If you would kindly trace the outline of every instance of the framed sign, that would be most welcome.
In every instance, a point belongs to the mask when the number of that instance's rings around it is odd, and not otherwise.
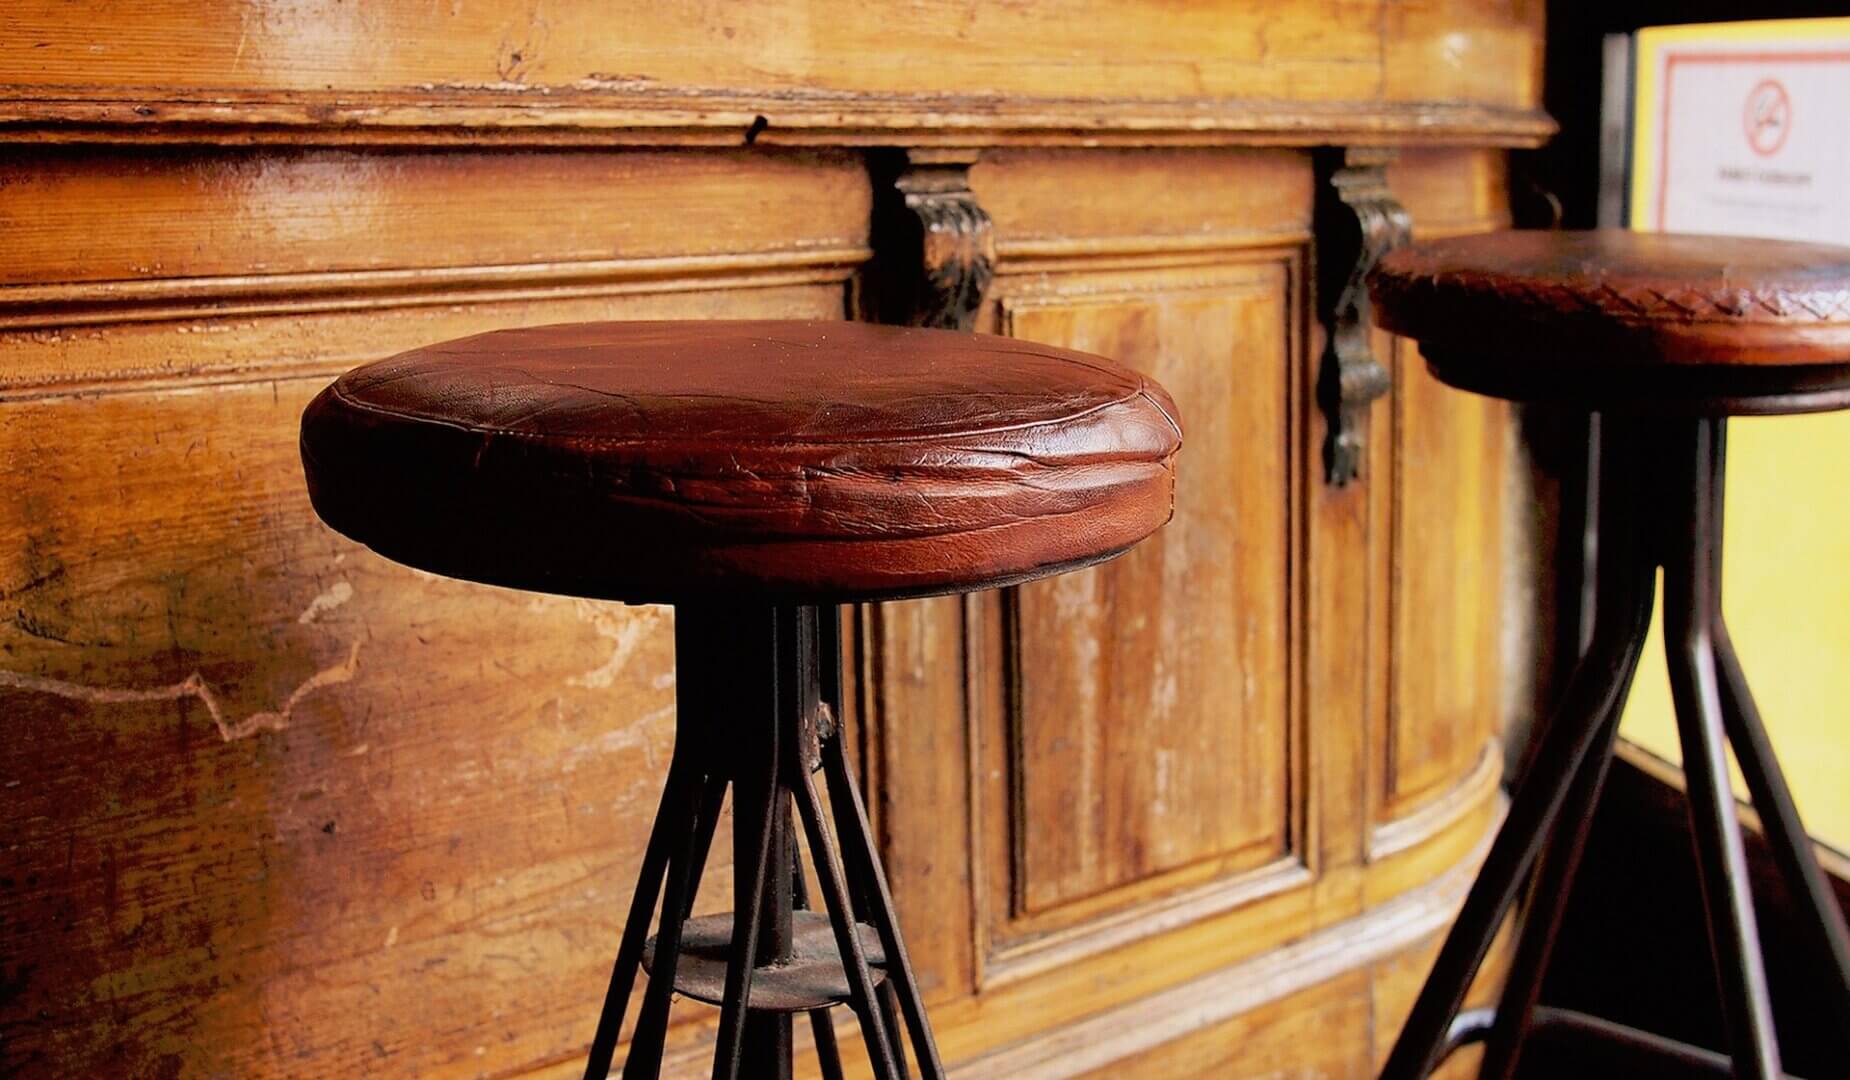
[[[1633,228],[1816,240],[1850,244],[1850,96],[1850,18],[1752,22],[1644,29],[1635,37],[1631,217]]]

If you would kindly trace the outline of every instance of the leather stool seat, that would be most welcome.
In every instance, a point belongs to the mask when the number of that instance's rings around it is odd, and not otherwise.
[[[1161,388],[1117,364],[1081,353],[1002,338],[846,322],[613,322],[497,331],[412,351],[350,371],[316,398],[303,418],[301,449],[313,506],[331,526],[394,560],[440,574],[519,588],[639,602],[755,597],[798,602],[883,598],[993,587],[1109,558],[1152,532],[1172,516],[1173,458],[1181,442],[1175,407]]]
[[[1520,401],[1542,401],[1598,410],[1711,416],[1802,412],[1850,407],[1850,259],[1842,247],[1745,238],[1598,230],[1494,233],[1442,239],[1384,255],[1370,282],[1380,326],[1419,341],[1434,375],[1459,388]]]

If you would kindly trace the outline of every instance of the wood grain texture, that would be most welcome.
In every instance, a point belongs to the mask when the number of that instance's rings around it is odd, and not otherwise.
[[[1288,816],[1284,793],[1290,773],[1286,683],[1260,674],[1287,670],[1288,467],[1286,370],[1262,359],[1286,353],[1289,268],[1274,264],[1223,273],[1197,271],[1140,279],[1117,273],[1113,283],[1149,291],[1117,300],[1011,294],[1003,303],[1011,334],[1105,350],[1143,368],[1204,410],[1190,440],[1190,467],[1176,498],[1183,514],[1160,536],[1111,565],[1022,588],[1013,604],[1020,699],[1014,777],[1020,863],[1013,902],[1020,918],[1212,860],[1227,868],[1255,865],[1285,855]],[[1033,824],[1064,819],[1073,827],[1046,831]]]
[[[509,1070],[577,1047],[639,850],[633,822],[649,813],[671,730],[672,642],[669,615],[475,589],[393,567],[325,531],[308,512],[294,459],[293,420],[319,379],[220,390],[117,395],[73,409],[61,398],[0,407],[0,450],[9,473],[37,479],[7,495],[5,556],[9,619],[0,632],[0,697],[18,735],[4,746],[9,801],[4,923],[11,984],[3,1051],[6,1071],[259,1075],[427,1074]]]
[[[0,300],[0,385],[15,394],[37,387],[335,371],[418,345],[501,326],[598,318],[600,312],[646,311],[648,294],[682,293],[689,310],[712,318],[726,309],[702,296],[731,295],[757,315],[787,311],[767,290],[842,294],[851,273],[865,260],[870,196],[867,173],[853,157],[824,153],[397,153],[366,158],[340,151],[287,152],[12,151],[19,179],[0,186],[0,222],[12,239]],[[689,236],[688,216],[715,223]]]
[[[1284,1],[1150,6],[1131,0],[1065,0],[1056,4],[972,6],[948,1],[866,7],[849,19],[819,0],[621,7],[571,0],[536,7],[508,2],[438,6],[400,2],[351,5],[325,0],[282,6],[241,0],[147,5],[133,21],[113,18],[100,6],[24,0],[8,10],[9,39],[23,43],[0,60],[0,134],[12,137],[441,142],[486,137],[531,141],[868,141],[978,145],[1014,140],[1069,142],[1072,130],[1130,142],[1268,140],[1299,143],[1435,139],[1527,145],[1550,133],[1534,77],[1540,5],[1455,2],[1432,6],[1356,0],[1315,8]]]
[[[870,191],[858,159],[839,152],[596,153],[565,150],[519,154],[413,151],[373,154],[327,149],[286,152],[229,149],[167,150],[6,147],[8,182],[0,191],[0,225],[11,238],[12,255],[0,269],[0,284],[155,281],[496,266],[523,267],[629,259],[756,254],[789,249],[796,222],[805,248],[851,248],[864,243]],[[701,215],[703,228],[686,228],[687,214]],[[672,168],[675,183],[650,182]],[[288,292],[304,291],[293,279],[282,279]]]
[[[1386,405],[1395,453],[1384,523],[1392,540],[1387,568],[1392,580],[1384,626],[1391,659],[1385,678],[1386,712],[1377,718],[1377,751],[1371,755],[1374,826],[1371,848],[1384,855],[1404,842],[1407,834],[1390,823],[1436,800],[1460,813],[1480,803],[1476,798],[1443,802],[1448,793],[1475,776],[1502,725],[1500,650],[1502,493],[1510,460],[1508,406],[1449,389],[1426,372],[1413,346],[1375,331],[1376,353],[1393,357],[1396,389]],[[1505,224],[1502,163],[1493,155],[1464,152],[1412,152],[1390,169],[1390,182],[1406,201],[1418,237],[1488,231]],[[1447,820],[1444,813],[1422,817],[1434,829]]]
[[[866,5],[853,20],[811,0],[610,8],[588,4],[145,4],[135,17],[25,0],[0,15],[1,135],[0,219],[9,241],[0,309],[0,707],[18,735],[0,745],[6,835],[0,851],[0,1071],[15,1075],[576,1077],[662,775],[673,683],[669,615],[469,586],[391,567],[314,523],[293,457],[299,409],[336,371],[418,345],[505,326],[617,318],[814,318],[862,310],[879,157],[852,148],[875,142],[958,163],[996,253],[977,328],[1092,342],[1182,388],[1190,432],[1173,546],[1073,583],[1071,619],[1053,592],[885,603],[851,615],[852,722],[877,832],[945,1055],[959,1075],[1238,1076],[1307,1073],[1363,1077],[1498,812],[1487,761],[1496,672],[1474,630],[1498,610],[1490,576],[1471,574],[1427,652],[1405,647],[1465,543],[1429,545],[1406,514],[1454,515],[1492,548],[1502,533],[1476,518],[1497,470],[1440,459],[1477,450],[1502,420],[1458,413],[1450,391],[1413,387],[1399,429],[1378,409],[1361,482],[1336,492],[1318,477],[1311,155],[1277,144],[1471,144],[1403,152],[1388,181],[1423,235],[1483,229],[1504,213],[1502,145],[1529,144],[1549,130],[1530,78],[1538,5],[1481,0],[1194,6],[1087,0],[1048,5]],[[708,1074],[713,1016],[678,1008],[666,1076]],[[1214,1009],[1176,1007],[1203,986]]]
[[[1,330],[0,456],[10,476],[0,552],[7,616],[0,633],[0,699],[20,735],[3,748],[10,850],[0,889],[10,994],[0,1012],[0,1070],[23,1075],[472,1075],[519,1072],[582,1053],[652,812],[671,729],[673,662],[669,613],[475,588],[397,568],[327,531],[308,510],[295,443],[300,409],[334,370],[407,344],[503,324],[604,317],[843,314],[848,266],[833,262],[864,245],[866,176],[830,194],[830,166],[813,157],[788,187],[742,161],[717,188],[696,154],[681,185],[681,159],[594,162],[622,186],[575,199],[628,198],[691,214],[723,210],[731,197],[767,212],[711,247],[728,273],[663,278],[600,266],[613,288],[561,295],[543,284],[500,296],[437,283],[435,294],[372,307],[351,283],[304,314],[305,291],[276,290],[277,311],[162,318],[133,297],[89,296],[104,322]],[[213,219],[216,184],[179,185],[147,215],[114,215],[114,226],[177,253],[146,280],[178,288],[175,270],[246,271],[257,258],[284,275],[341,274],[339,247],[281,242],[303,202],[263,189],[230,224]],[[139,242],[109,234],[110,200],[74,173],[73,199],[10,203],[36,283],[91,289],[57,246],[92,234],[126,252]],[[510,232],[448,230],[434,209],[376,230],[375,265],[482,268],[508,258]],[[350,201],[414,206],[429,170],[360,171]],[[635,222],[612,227],[619,245],[670,258],[689,247]],[[539,192],[554,161],[526,157],[539,175],[521,178],[518,160],[477,161],[475,173]],[[779,253],[836,250],[792,281]],[[564,228],[521,256],[570,260]],[[337,174],[317,175],[317,205],[343,202]],[[151,190],[190,167],[184,158],[142,173]]]
[[[990,327],[1103,349],[1157,372],[1193,413],[1188,460],[1171,539],[1190,552],[1182,579],[1127,563],[953,606],[883,605],[883,613],[909,612],[880,642],[911,660],[884,675],[880,741],[905,750],[881,754],[885,774],[920,792],[926,782],[897,778],[906,756],[956,745],[958,733],[934,718],[925,732],[898,733],[906,717],[944,708],[961,677],[973,763],[968,789],[933,787],[959,801],[888,803],[887,849],[903,860],[924,849],[941,875],[973,839],[975,867],[913,886],[933,898],[915,918],[969,991],[936,1005],[946,1051],[975,1071],[1058,1049],[1060,1063],[1084,1061],[1085,1017],[1163,1000],[1160,988],[1261,958],[1323,926],[1334,936],[1467,859],[1494,821],[1495,772],[1483,772],[1491,727],[1473,726],[1475,757],[1438,756],[1429,766],[1439,789],[1375,845],[1367,770],[1386,745],[1363,736],[1391,711],[1358,661],[1358,635],[1384,617],[1365,655],[1377,656],[1383,687],[1396,657],[1390,591],[1401,586],[1394,521],[1394,430],[1378,441],[1369,481],[1335,494],[1312,465],[1322,433],[1307,403],[1314,375],[1304,323],[1311,164],[1303,155],[1227,151],[1158,152],[1201,183],[1159,196],[1161,169],[1139,153],[1019,150],[984,155],[970,181],[995,223],[998,260]],[[1414,196],[1441,221],[1474,222],[1499,170],[1468,155],[1436,155],[1409,175],[1432,190]],[[1240,1024],[1203,1021],[1200,1037],[1125,1052],[1120,1076],[1196,1060],[1263,1070],[1267,1051],[1227,1042]],[[1203,663],[1182,665],[1175,705],[1162,708],[1162,672],[1199,643]],[[1197,784],[1194,812],[1165,817],[1163,791]],[[1412,744],[1427,738],[1427,714],[1411,710],[1402,722]],[[1180,746],[1200,760],[1166,777],[1161,762]],[[1444,684],[1459,664],[1451,657],[1416,677]],[[1339,590],[1300,593],[1321,572]],[[1294,583],[1268,608],[1266,581]],[[1495,593],[1470,601],[1494,612]],[[1251,367],[1270,355],[1274,376]]]

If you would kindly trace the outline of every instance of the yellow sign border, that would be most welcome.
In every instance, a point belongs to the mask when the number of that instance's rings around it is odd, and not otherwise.
[[[1634,36],[1631,157],[1630,226],[1634,231],[1655,231],[1660,225],[1651,215],[1661,164],[1656,153],[1662,142],[1659,82],[1665,54],[1670,48],[1745,43],[1774,43],[1790,47],[1804,41],[1839,40],[1850,42],[1850,17],[1838,17],[1701,24],[1645,28]]]

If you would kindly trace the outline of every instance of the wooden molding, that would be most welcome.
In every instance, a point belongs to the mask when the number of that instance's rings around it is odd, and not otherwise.
[[[1472,853],[1443,874],[1352,919],[1324,927],[1294,941],[1204,976],[952,1067],[951,1076],[965,1078],[1006,1076],[1016,1080],[1047,1080],[1088,1074],[1203,1028],[1403,952],[1446,926],[1461,903],[1503,815],[1500,808]]]
[[[1460,782],[1403,816],[1376,825],[1368,832],[1367,857],[1371,862],[1411,849],[1441,832],[1484,803],[1489,795],[1499,784],[1502,776],[1503,754],[1501,740],[1493,738],[1485,744],[1474,767]]]
[[[1079,959],[1184,927],[1273,895],[1310,886],[1316,875],[1295,855],[1273,861],[1257,869],[1135,906],[1125,907],[1081,924],[1023,942],[1005,944],[984,958],[982,986],[993,987],[1067,965]]]
[[[865,247],[841,247],[777,252],[401,269],[338,271],[0,286],[0,331],[180,319],[355,310],[516,298],[539,294],[555,297],[611,294],[630,288],[664,291],[723,287],[727,279],[783,283],[844,280],[871,255]]]
[[[1548,141],[1556,124],[1540,109],[1441,102],[1408,103],[1034,98],[948,95],[878,95],[816,91],[775,95],[629,88],[517,87],[512,90],[447,90],[440,92],[299,92],[123,97],[17,85],[0,92],[0,142],[58,142],[337,145],[789,145],[983,146],[1000,145],[1174,145],[1365,146],[1414,144],[1530,148]]]

